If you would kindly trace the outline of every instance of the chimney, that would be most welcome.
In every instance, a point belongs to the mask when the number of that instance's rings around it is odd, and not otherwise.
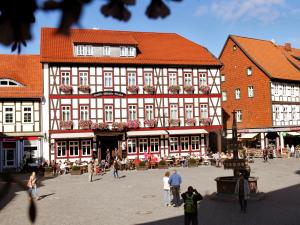
[[[287,51],[291,51],[292,50],[291,43],[285,43],[284,45],[284,49]]]

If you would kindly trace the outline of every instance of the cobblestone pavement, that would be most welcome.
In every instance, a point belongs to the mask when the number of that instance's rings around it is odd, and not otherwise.
[[[162,179],[165,170],[154,169],[145,171],[120,171],[121,179],[114,179],[111,171],[104,175],[95,177],[95,181],[89,184],[87,174],[79,176],[65,175],[41,181],[40,194],[44,198],[37,202],[38,214],[36,224],[41,225],[79,225],[83,224],[96,225],[129,225],[133,224],[166,225],[183,224],[183,207],[176,208],[163,206]],[[249,202],[247,215],[240,213],[237,202],[223,202],[205,199],[199,204],[199,225],[300,225],[300,160],[294,159],[274,159],[267,163],[263,163],[261,159],[256,159],[254,164],[251,164],[252,171],[251,175],[259,177],[258,184],[259,190],[266,193],[265,200]],[[186,190],[187,186],[192,185],[203,195],[208,195],[216,191],[215,177],[232,175],[232,171],[210,166],[202,166],[195,168],[179,168],[178,171],[183,179],[182,191]],[[19,191],[6,206],[0,206],[0,225],[23,225],[30,224],[27,216],[28,206],[27,208],[28,199],[24,191]]]

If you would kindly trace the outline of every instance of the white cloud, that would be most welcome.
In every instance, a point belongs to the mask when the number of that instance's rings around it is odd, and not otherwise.
[[[254,19],[266,23],[270,22],[281,16],[284,13],[283,10],[286,4],[286,0],[215,0],[208,6],[203,5],[198,7],[196,11],[196,15],[201,16],[205,13],[209,13],[213,15],[218,18],[227,22],[234,22],[240,20],[245,20]]]

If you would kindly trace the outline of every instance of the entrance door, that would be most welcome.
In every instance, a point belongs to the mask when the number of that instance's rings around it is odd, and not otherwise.
[[[5,148],[4,151],[4,167],[8,168],[12,168],[15,167],[15,149],[11,148]]]
[[[116,149],[114,148],[119,148],[118,143],[119,139],[120,141],[122,136],[108,136],[100,137],[100,136],[96,139],[98,139],[97,143],[99,143],[99,147],[101,150],[101,159],[105,159],[106,157],[106,150],[109,149],[111,156],[112,150]]]

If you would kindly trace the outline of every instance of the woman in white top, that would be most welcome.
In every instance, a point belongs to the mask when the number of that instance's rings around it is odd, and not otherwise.
[[[166,206],[170,206],[170,190],[169,179],[170,173],[171,172],[167,171],[164,176],[163,179],[163,183],[164,199],[164,203]]]

